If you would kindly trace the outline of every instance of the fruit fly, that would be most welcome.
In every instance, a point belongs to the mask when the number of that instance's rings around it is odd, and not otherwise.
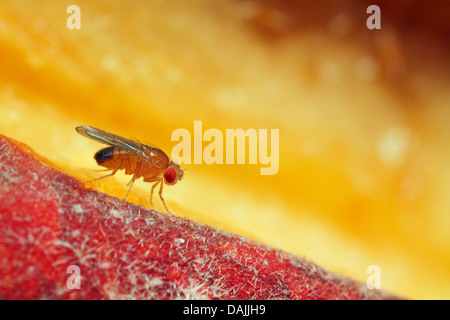
[[[128,183],[130,186],[125,196],[124,200],[126,199],[136,179],[143,177],[144,182],[154,182],[151,190],[150,201],[152,207],[152,199],[154,188],[160,185],[159,196],[167,211],[170,212],[162,196],[163,182],[169,185],[173,185],[183,178],[183,171],[178,164],[170,160],[168,156],[160,149],[155,147],[144,144],[136,140],[128,139],[106,131],[89,126],[79,126],[75,130],[84,136],[110,146],[98,151],[94,156],[97,164],[113,171],[111,173],[96,179],[87,182],[91,182],[112,176],[119,170],[124,169],[127,175],[133,175],[131,181]]]

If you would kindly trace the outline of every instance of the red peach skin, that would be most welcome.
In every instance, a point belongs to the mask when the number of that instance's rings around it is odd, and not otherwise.
[[[369,290],[366,285],[345,277],[334,274],[304,259],[246,238],[216,229],[187,219],[145,208],[84,187],[80,181],[40,162],[35,154],[24,146],[0,135],[0,299],[224,299],[395,299],[396,297],[381,290]],[[72,274],[67,272],[70,265],[78,265],[81,277],[79,289],[67,287],[67,280]]]

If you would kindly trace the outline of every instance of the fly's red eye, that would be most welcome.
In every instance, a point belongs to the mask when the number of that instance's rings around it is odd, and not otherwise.
[[[165,171],[164,176],[164,178],[167,184],[172,184],[176,182],[177,178],[177,174],[176,170],[172,167],[170,167]]]

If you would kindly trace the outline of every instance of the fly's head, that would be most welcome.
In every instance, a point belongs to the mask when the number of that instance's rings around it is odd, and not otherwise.
[[[182,179],[184,173],[183,171],[178,164],[172,161],[171,161],[168,166],[164,173],[164,180],[166,184],[171,185],[172,185],[176,183],[180,180]]]

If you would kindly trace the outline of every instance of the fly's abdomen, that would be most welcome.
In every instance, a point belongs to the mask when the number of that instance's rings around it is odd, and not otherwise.
[[[113,159],[114,155],[114,147],[109,147],[99,150],[94,156],[94,157],[99,166],[105,163],[106,161],[111,160]]]

